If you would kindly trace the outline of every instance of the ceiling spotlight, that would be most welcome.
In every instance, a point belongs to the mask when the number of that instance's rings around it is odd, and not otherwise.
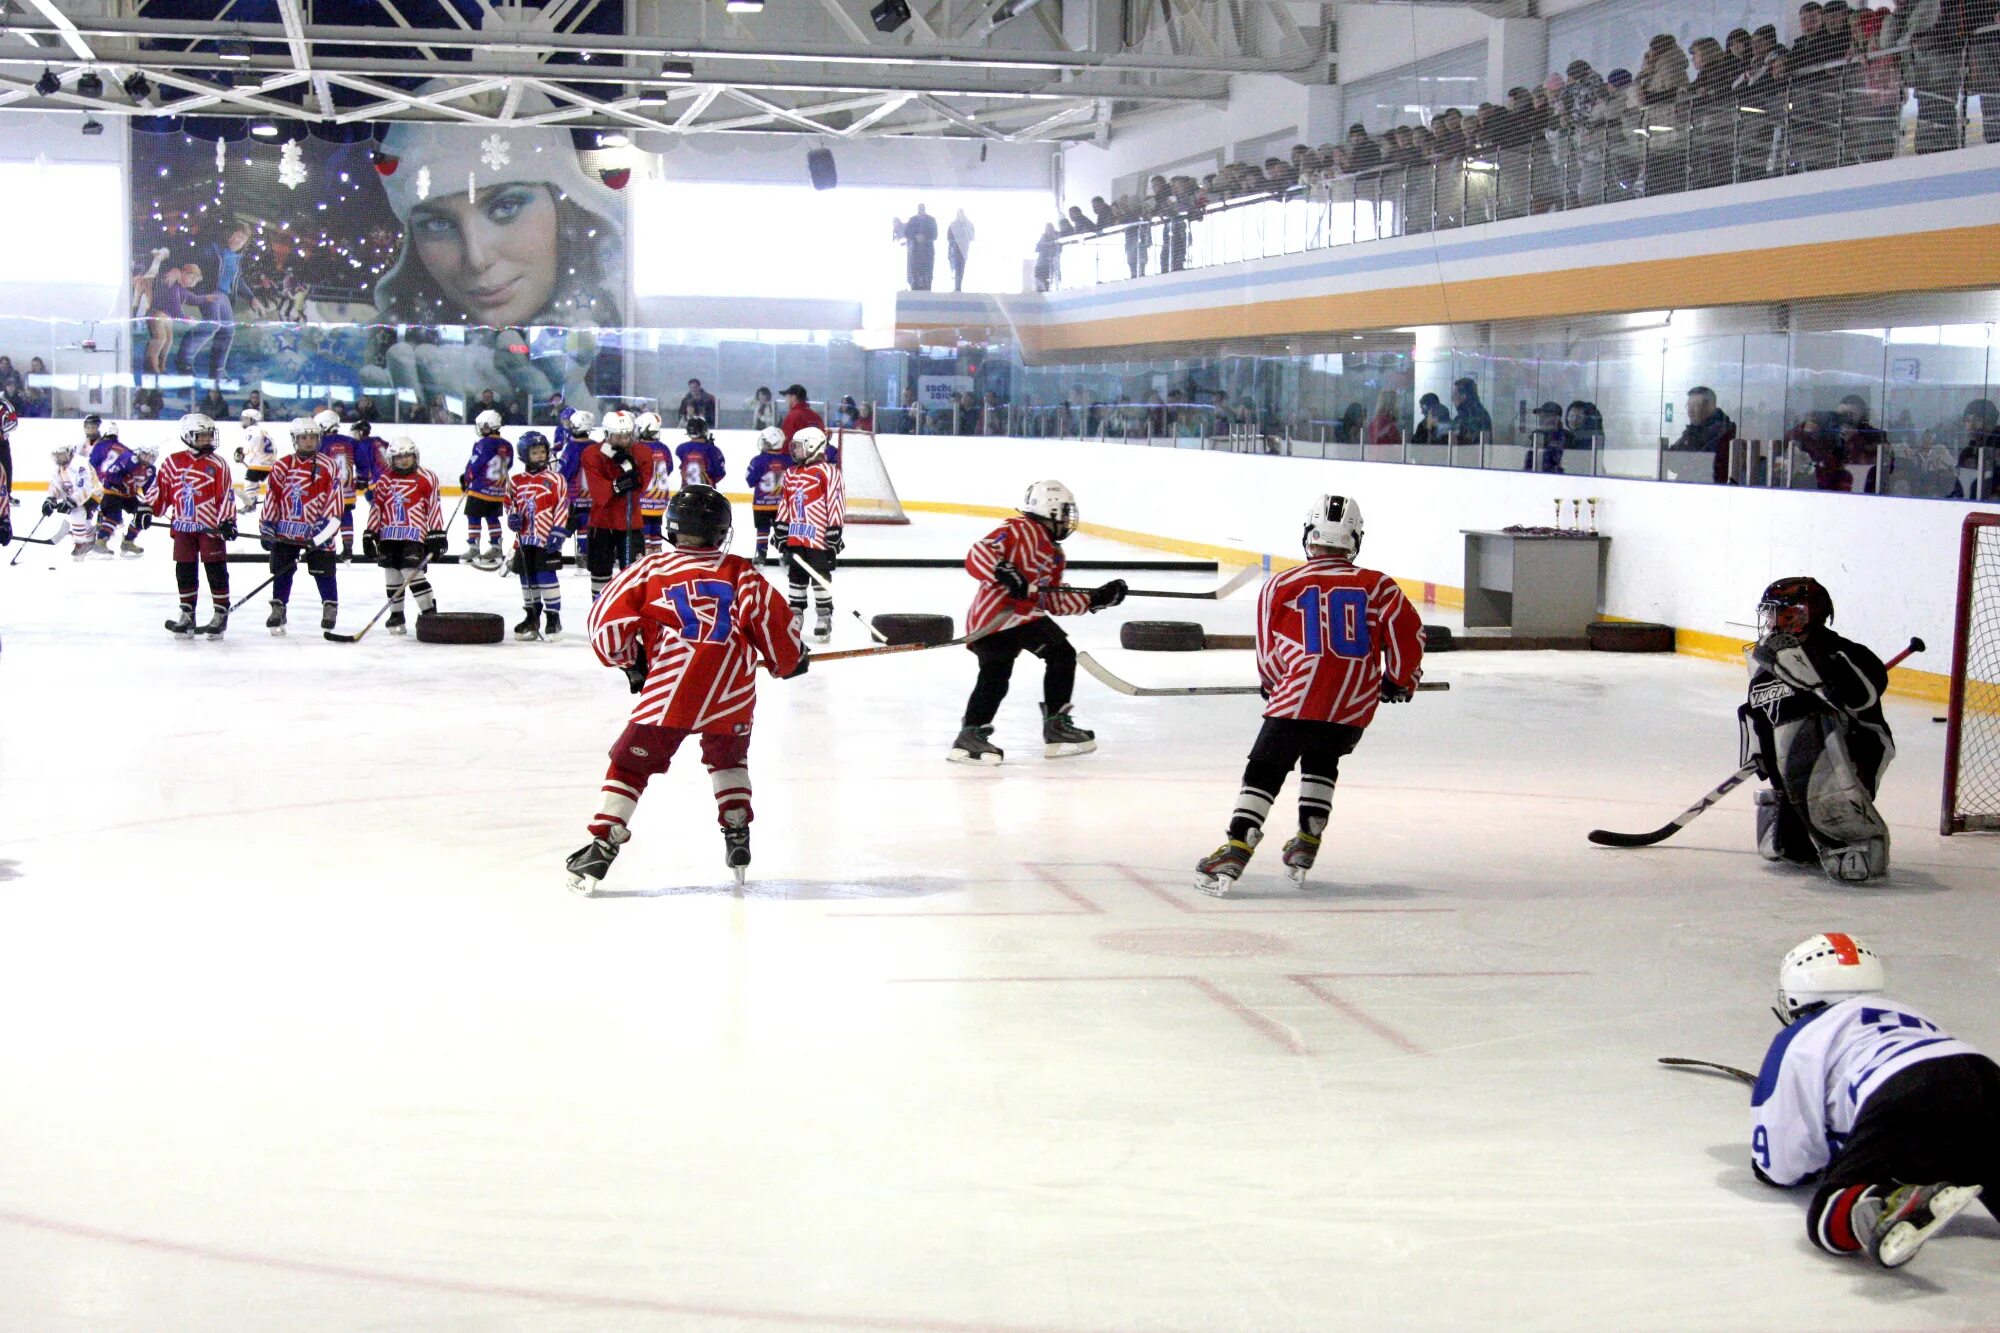
[[[51,96],[58,92],[61,86],[60,81],[53,71],[45,67],[43,72],[34,85],[36,92],[44,97]]]
[[[268,120],[261,120],[252,123],[249,132],[253,135],[264,138],[273,138],[279,134],[279,129],[276,124]]]
[[[600,148],[625,148],[630,146],[631,141],[628,135],[620,131],[601,131],[598,136],[598,143]]]
[[[221,60],[233,62],[246,62],[250,60],[251,54],[248,44],[239,41],[221,42],[218,47],[218,56]]]
[[[993,13],[989,21],[989,29],[996,28],[1035,7],[1041,0],[1006,0]]]
[[[86,136],[98,136],[104,133],[104,125],[100,122],[93,118],[87,118],[81,127],[81,133]]]
[[[104,90],[104,84],[100,75],[94,70],[87,69],[77,79],[75,90],[78,95],[87,98],[100,98]]]
[[[694,77],[695,69],[693,63],[688,61],[667,61],[661,65],[661,78],[675,80],[688,80]]]
[[[761,13],[764,8],[764,0],[726,0],[725,7],[726,12],[738,14],[749,13]]]
[[[135,104],[144,103],[152,94],[152,85],[142,72],[134,71],[123,80],[122,86],[129,99]]]
[[[643,87],[638,92],[636,96],[637,103],[642,106],[662,106],[668,104],[670,100],[669,95],[665,89],[656,87]]]

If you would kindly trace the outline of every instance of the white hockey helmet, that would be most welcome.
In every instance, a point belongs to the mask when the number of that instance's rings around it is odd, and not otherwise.
[[[785,442],[783,432],[777,425],[763,428],[759,435],[759,446],[765,452],[775,452],[783,449]]]
[[[189,413],[182,416],[179,421],[181,442],[198,450],[213,449],[215,442],[216,425],[209,416],[199,413]]]
[[[149,464],[156,462],[158,455],[157,447],[149,444],[137,446],[134,451],[135,455],[140,461]]]
[[[478,413],[474,420],[475,427],[483,434],[495,434],[499,432],[503,424],[501,416],[496,410],[487,409]]]
[[[255,409],[246,408],[240,415],[240,423],[243,427],[248,428],[261,424],[263,420],[262,414]]]
[[[1788,1025],[1814,1006],[1837,1002],[1855,995],[1880,992],[1886,987],[1885,973],[1878,956],[1864,943],[1847,934],[1831,932],[1814,935],[1788,952],[1781,963],[1778,987],[1778,1017]]]
[[[828,437],[822,429],[812,426],[804,426],[794,433],[790,448],[791,456],[796,463],[810,464],[823,457],[828,445]]]
[[[1065,484],[1054,480],[1031,482],[1021,506],[1022,513],[1051,523],[1055,541],[1062,541],[1074,532],[1078,523],[1080,511],[1073,493]]]
[[[579,435],[587,435],[596,423],[596,417],[591,411],[573,411],[568,419],[567,428],[571,433]]]
[[[313,415],[313,419],[323,434],[337,431],[340,426],[340,419],[337,413],[330,409],[323,409]]]
[[[100,419],[97,429],[100,438],[117,437],[119,429],[118,423],[112,419]]]
[[[1358,500],[1331,494],[1319,496],[1305,517],[1302,542],[1309,553],[1312,548],[1323,548],[1343,552],[1351,557],[1358,554],[1364,537],[1364,523]]]
[[[621,437],[628,442],[636,435],[637,424],[633,414],[620,408],[606,414],[603,419],[602,428],[608,442],[617,442]]]
[[[65,466],[73,459],[75,452],[74,446],[66,443],[54,446],[51,451],[52,460],[59,466]]]
[[[300,417],[293,422],[290,432],[290,441],[295,453],[310,453],[317,452],[321,438],[324,432],[319,422],[313,417]],[[304,447],[309,441],[311,446],[309,449]]]
[[[390,445],[387,452],[388,459],[392,469],[407,471],[416,467],[420,458],[418,445],[409,436],[399,436]]]
[[[664,425],[663,419],[657,412],[648,411],[638,415],[635,419],[635,432],[639,439],[651,441],[657,439]]]

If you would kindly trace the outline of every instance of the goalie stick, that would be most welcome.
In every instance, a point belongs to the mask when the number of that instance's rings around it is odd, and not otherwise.
[[[1696,1059],[1677,1057],[1659,1057],[1658,1063],[1670,1067],[1691,1069],[1702,1072],[1709,1072],[1729,1077],[1754,1087],[1757,1081],[1756,1076],[1748,1071],[1723,1064]]]
[[[803,560],[794,550],[786,549],[786,555],[793,565],[825,592],[830,603],[835,595],[831,583]],[[849,612],[867,631],[877,644],[887,644],[887,636],[877,629],[855,609],[848,607]]]
[[[1643,833],[1622,833],[1601,829],[1589,831],[1587,839],[1594,844],[1613,847],[1640,847],[1653,845],[1668,839],[1744,782],[1759,773],[1759,763],[1754,760],[1745,764],[1668,823],[1655,830]],[[1908,646],[1885,664],[1885,669],[1892,669],[1913,654],[1924,650],[1923,639],[1913,637]]]
[[[1078,653],[1078,664],[1101,683],[1121,694],[1138,697],[1181,696],[1253,695],[1262,692],[1259,686],[1194,686],[1142,687],[1125,680],[1111,672],[1086,651]],[[1451,683],[1443,681],[1420,681],[1415,689],[1421,692],[1449,691]]]
[[[1261,576],[1266,571],[1260,566],[1253,565],[1245,567],[1234,576],[1214,589],[1203,591],[1153,590],[1128,588],[1125,594],[1127,598],[1156,598],[1206,600],[1220,600]],[[1088,594],[1090,589],[1066,588],[1064,590]]]
[[[387,598],[361,630],[351,635],[342,634],[331,630],[323,631],[323,638],[330,642],[353,644],[359,642],[378,623],[393,604],[395,599]],[[467,496],[461,494],[458,503],[439,529],[447,534],[464,505]],[[411,574],[409,582],[424,574],[432,560],[428,553]]]

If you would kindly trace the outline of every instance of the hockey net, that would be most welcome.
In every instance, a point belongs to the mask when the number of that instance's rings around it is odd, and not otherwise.
[[[1940,824],[1942,833],[2000,829],[2000,512],[1969,515],[1963,526],[1947,719],[1944,789]]]
[[[835,431],[835,442],[840,452],[840,465],[845,493],[845,516],[848,523],[877,524],[905,524],[909,522],[878,448],[874,432],[841,427]]]

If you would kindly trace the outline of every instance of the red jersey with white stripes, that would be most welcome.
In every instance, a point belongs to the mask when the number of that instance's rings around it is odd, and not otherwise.
[[[1061,588],[1067,558],[1042,523],[1024,514],[1008,521],[972,547],[965,562],[968,572],[980,583],[967,616],[967,634],[976,635],[1007,629],[1049,615],[1078,615],[1090,611],[1088,593]],[[992,578],[995,567],[1003,560],[1011,563],[1028,583],[1028,597],[1014,598]]]
[[[793,465],[785,471],[777,521],[788,529],[787,545],[795,548],[828,549],[828,531],[842,527],[844,520],[844,488],[839,472],[826,460],[807,465]]]
[[[258,513],[260,533],[264,538],[298,545],[309,544],[330,520],[339,520],[343,507],[343,492],[336,464],[317,455],[290,455],[278,458],[269,471],[266,496]]]
[[[1393,580],[1377,571],[1357,567],[1344,556],[1320,556],[1266,581],[1258,606],[1258,668],[1269,697],[1264,716],[1367,726],[1378,707],[1380,683],[1385,675],[1408,689],[1416,685],[1423,652],[1420,616]]]
[[[233,521],[237,512],[232,474],[228,465],[212,453],[203,455],[189,449],[170,454],[158,467],[152,486],[144,498],[155,516],[171,514],[171,529],[176,532],[216,531],[224,521]]]
[[[510,477],[505,487],[505,504],[510,518],[518,521],[519,540],[528,546],[543,547],[550,545],[551,534],[566,525],[568,517],[568,486],[558,471],[549,469],[539,472],[523,472]]]
[[[439,480],[431,470],[419,467],[407,474],[388,469],[368,488],[369,512],[367,531],[381,541],[425,541],[429,533],[443,528]]]
[[[761,660],[774,675],[784,676],[795,670],[804,651],[796,620],[782,596],[745,558],[719,551],[672,549],[646,557],[617,575],[592,607],[588,621],[592,647],[604,665],[622,667],[633,663],[643,649],[648,674],[628,719],[631,723],[697,731],[747,731],[754,713],[757,663]]]

